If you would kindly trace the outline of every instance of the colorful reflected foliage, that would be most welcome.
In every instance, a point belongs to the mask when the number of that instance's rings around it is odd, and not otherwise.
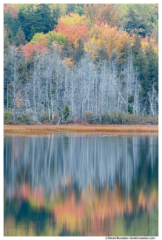
[[[147,210],[151,215],[153,207],[154,206],[158,207],[158,196],[156,191],[154,190],[148,195],[144,194],[143,190],[142,192],[141,190],[138,197],[138,202],[137,207],[138,209],[142,208],[143,212],[146,208]]]
[[[76,229],[80,231],[83,231],[84,223],[85,225],[86,208],[85,201],[84,203],[83,199],[77,203],[76,202],[75,197],[73,191],[65,200],[62,204],[54,206],[51,210],[54,215],[56,219],[57,226],[59,227],[60,225],[62,226],[66,226],[66,230],[67,229],[72,232],[74,232]]]
[[[112,235],[113,229],[117,223],[118,219],[124,218],[124,216],[131,216],[135,208],[135,212],[143,211],[147,211],[150,216],[152,215],[153,208],[158,208],[158,199],[157,192],[154,188],[149,194],[145,194],[142,190],[139,193],[136,204],[132,200],[131,196],[128,195],[126,198],[122,195],[121,190],[118,186],[112,191],[108,188],[107,188],[99,193],[90,186],[85,193],[83,190],[80,195],[79,200],[76,199],[74,191],[69,189],[64,200],[60,191],[57,191],[54,195],[52,192],[48,202],[46,199],[44,190],[40,187],[36,187],[32,189],[28,183],[22,183],[20,190],[16,188],[14,196],[16,198],[20,196],[24,201],[29,202],[30,206],[35,209],[39,209],[42,208],[51,213],[51,217],[55,219],[56,225],[53,233],[50,234],[59,235],[63,228],[72,233],[78,231],[81,235],[94,236],[99,236]],[[65,188],[70,188],[70,179],[68,176],[65,181],[61,180],[61,185],[65,184]],[[10,218],[4,227],[9,228],[8,224],[13,225],[14,220],[12,217],[10,222]]]

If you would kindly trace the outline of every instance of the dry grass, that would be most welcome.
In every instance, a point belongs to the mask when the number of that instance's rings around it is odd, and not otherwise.
[[[27,125],[4,125],[4,133],[13,134],[37,134],[41,135],[53,133],[59,133],[64,132],[69,133],[73,132],[74,133],[97,134],[95,133],[102,134],[112,134],[119,133],[123,134],[132,133],[136,134],[137,133],[158,134],[158,125],[105,125],[78,125],[74,124],[74,125]]]

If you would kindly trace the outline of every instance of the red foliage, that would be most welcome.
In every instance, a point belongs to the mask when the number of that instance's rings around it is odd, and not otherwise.
[[[44,50],[47,50],[46,44],[47,40],[48,39],[44,38],[43,39],[38,42],[39,43],[35,43],[32,45],[31,43],[27,43],[26,45],[22,47],[22,49],[26,58],[26,59],[30,59],[34,57],[37,53],[42,53],[46,51]]]
[[[104,16],[102,18],[101,16],[98,20],[97,18],[96,24],[100,26],[106,24],[106,20]]]
[[[60,22],[59,23],[56,28],[55,31],[62,33],[66,36],[73,46],[74,46],[79,38],[81,38],[85,40],[87,40],[89,35],[89,30],[85,23],[83,23],[79,22],[76,26],[71,27],[67,26],[64,24]]]
[[[29,184],[25,183],[24,182],[21,186],[21,195],[23,200],[26,201],[27,201],[28,197],[31,193],[31,189]]]
[[[11,14],[13,18],[17,18],[18,16],[18,7],[14,4],[4,4],[4,13]]]

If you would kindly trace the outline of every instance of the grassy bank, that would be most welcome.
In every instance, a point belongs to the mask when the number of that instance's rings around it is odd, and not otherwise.
[[[157,134],[158,132],[158,125],[82,125],[72,124],[70,125],[4,125],[4,133],[13,134],[18,134],[16,133],[25,134],[46,134],[63,132],[82,133],[101,133],[108,134],[119,133],[123,134],[128,133],[145,133],[150,134],[148,133],[153,133]]]

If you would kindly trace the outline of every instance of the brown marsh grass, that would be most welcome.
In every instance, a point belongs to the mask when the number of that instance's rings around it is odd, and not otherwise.
[[[65,133],[94,134],[117,134],[115,133],[122,134],[135,134],[139,133],[144,134],[158,134],[158,125],[92,125],[80,125],[75,124],[71,125],[22,125],[4,125],[4,133],[7,134],[28,134],[26,135],[35,134],[42,135],[47,134],[51,134],[64,132]]]

